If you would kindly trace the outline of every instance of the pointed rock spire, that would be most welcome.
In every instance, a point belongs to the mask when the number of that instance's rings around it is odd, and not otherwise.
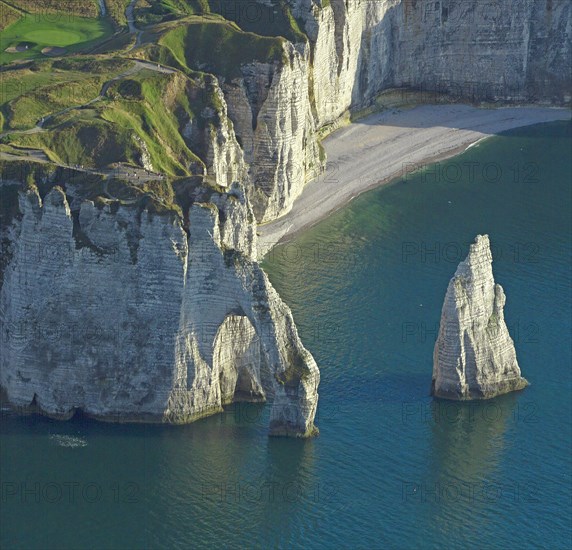
[[[485,399],[526,387],[528,383],[521,375],[513,342],[505,322],[503,310],[506,299],[502,287],[494,282],[492,267],[492,257],[488,235],[478,235],[465,260],[460,263],[454,276],[449,283],[442,311],[439,334],[434,349],[434,361],[431,394],[436,397],[458,400]]]

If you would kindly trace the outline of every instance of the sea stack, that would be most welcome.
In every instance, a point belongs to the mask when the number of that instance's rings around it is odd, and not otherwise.
[[[517,362],[514,344],[505,322],[503,310],[506,299],[502,287],[494,282],[492,268],[492,257],[488,235],[478,235],[465,260],[460,263],[454,276],[449,283],[442,311],[439,334],[434,349],[434,361],[431,394],[436,397],[455,400],[488,399],[504,393],[523,389],[529,384],[522,376]]]

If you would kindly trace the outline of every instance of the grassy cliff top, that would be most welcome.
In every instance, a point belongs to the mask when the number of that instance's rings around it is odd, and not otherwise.
[[[306,40],[284,0],[274,0],[255,14],[245,12],[243,4],[224,0],[137,0],[133,5],[138,29],[128,28],[126,12],[130,0],[105,0],[105,13],[97,0],[76,1],[44,0],[0,0],[0,156],[2,163],[13,162],[15,158],[43,161],[66,169],[77,166],[106,175],[119,168],[130,171],[133,182],[149,170],[173,178],[190,178],[204,174],[209,155],[210,142],[224,115],[217,81],[241,77],[241,66],[254,62],[277,64],[287,62],[284,46],[287,40],[297,42]]]
[[[158,44],[167,47],[178,61],[188,69],[212,73],[225,78],[233,78],[241,75],[240,69],[242,65],[256,61],[272,63],[283,59],[284,52],[283,47],[284,39],[277,37],[264,37],[251,33],[242,31],[236,24],[222,20],[218,21],[188,20],[163,34],[159,40]]]

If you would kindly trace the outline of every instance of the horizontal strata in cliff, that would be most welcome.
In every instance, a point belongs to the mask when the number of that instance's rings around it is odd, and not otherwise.
[[[3,261],[0,283],[0,385],[6,404],[21,410],[31,409],[56,418],[68,418],[79,410],[100,420],[186,423],[220,411],[225,403],[272,400],[270,434],[306,437],[315,434],[314,419],[318,397],[319,371],[310,353],[302,346],[290,310],[281,300],[255,259],[256,235],[252,211],[240,185],[222,194],[201,186],[186,191],[191,198],[183,215],[168,209],[160,210],[149,197],[133,202],[82,199],[70,182],[65,189],[55,184],[42,198],[36,188],[2,183],[2,198],[15,197],[10,224],[2,224]]]
[[[258,222],[270,221],[288,212],[307,181],[319,173],[325,160],[317,141],[316,131],[334,123],[348,110],[366,107],[384,90],[401,88],[405,103],[409,97],[431,101],[439,94],[448,94],[453,100],[473,102],[512,102],[563,105],[570,104],[572,52],[572,4],[566,0],[512,0],[490,2],[453,0],[409,0],[351,1],[288,0],[291,13],[301,31],[295,44],[284,41],[281,57],[273,60],[243,58],[231,75],[216,66],[208,67],[219,82],[225,106],[221,121],[227,116],[233,124],[227,124],[229,135],[205,162],[210,174],[226,172],[229,158],[237,159],[243,155],[246,174],[243,181]],[[204,59],[187,59],[189,69],[204,71]],[[187,40],[192,44],[196,34],[192,24],[187,32]],[[279,33],[277,28],[268,24],[268,34]],[[151,51],[145,54],[158,61],[161,57]],[[408,90],[424,92],[421,96],[408,95]],[[248,23],[239,17],[236,22],[241,27]],[[233,9],[222,13],[232,18]],[[256,3],[267,7],[268,3],[262,0]]]
[[[287,213],[307,180],[323,162],[317,149],[308,146],[304,155],[299,155],[299,142],[313,144],[314,128],[319,129],[334,123],[348,110],[366,107],[384,90],[400,88],[406,103],[410,97],[433,102],[439,93],[448,94],[453,101],[535,103],[553,105],[569,105],[572,98],[572,3],[567,0],[507,0],[490,2],[477,0],[381,0],[377,1],[357,0],[288,0],[293,16],[308,37],[310,54],[301,50],[292,66],[277,69],[281,84],[271,82],[271,92],[264,100],[258,119],[262,126],[254,131],[255,138],[262,139],[263,147],[253,148],[254,154],[246,160],[253,168],[255,186],[264,183],[265,190],[258,198],[255,213],[259,221],[266,221]],[[239,122],[237,97],[224,91],[237,136],[249,128]],[[265,71],[253,65],[256,77],[249,73],[249,89],[255,88],[254,82],[263,83]],[[286,80],[301,92],[288,94],[277,88]],[[274,121],[267,122],[267,114],[274,114]],[[296,83],[309,78],[308,86]],[[423,93],[414,96],[409,90]]]
[[[505,295],[501,286],[493,282],[492,259],[488,236],[479,235],[471,246],[468,257],[459,265],[454,277],[450,281],[443,306],[439,333],[434,352],[432,395],[443,398],[461,400],[490,398],[500,394],[522,389],[529,384],[522,376],[517,360],[513,341],[509,334],[504,318]]]

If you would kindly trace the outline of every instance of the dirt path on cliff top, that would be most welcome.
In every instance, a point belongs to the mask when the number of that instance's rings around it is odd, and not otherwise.
[[[411,171],[414,166],[421,166],[458,154],[479,140],[510,129],[545,122],[571,119],[570,109],[560,109],[525,107],[490,109],[484,109],[463,105],[422,105],[411,109],[403,110],[396,109],[374,114],[338,130],[326,138],[323,143],[327,154],[327,169],[321,176],[308,183],[287,215],[259,227],[259,256],[263,255],[277,243],[291,237],[297,232],[313,225],[363,192],[388,182]]]
[[[131,0],[125,11],[126,18],[130,34],[135,34],[136,39],[132,47],[127,51],[130,51],[141,44],[141,39],[142,31],[137,28],[135,24],[135,18],[134,11],[137,0]]]

